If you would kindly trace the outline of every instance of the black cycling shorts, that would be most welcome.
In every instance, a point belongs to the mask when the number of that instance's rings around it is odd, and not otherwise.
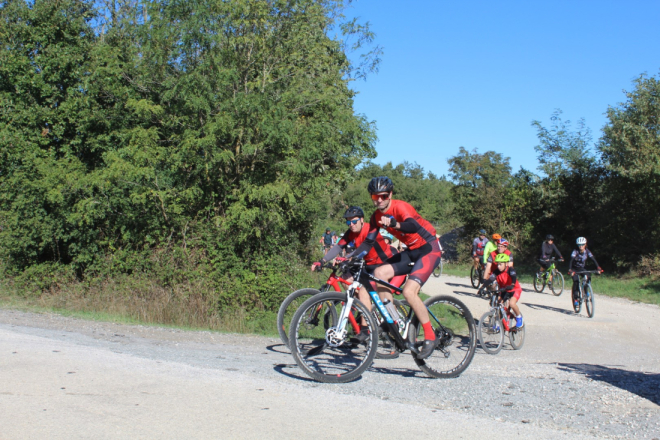
[[[427,281],[436,267],[440,264],[441,254],[437,240],[433,240],[430,244],[428,243],[419,248],[412,250],[408,249],[388,259],[386,263],[391,265],[394,270],[395,276],[409,274],[409,279],[415,281],[421,286]],[[412,267],[409,263],[413,263]]]

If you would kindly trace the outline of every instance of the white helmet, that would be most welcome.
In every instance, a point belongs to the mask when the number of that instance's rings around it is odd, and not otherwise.
[[[578,246],[585,245],[587,244],[587,241],[585,237],[578,237],[576,241],[576,242]]]

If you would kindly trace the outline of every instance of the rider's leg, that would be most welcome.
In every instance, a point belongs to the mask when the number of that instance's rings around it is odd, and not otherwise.
[[[393,266],[389,264],[385,264],[378,267],[374,271],[374,275],[375,277],[389,282],[395,275],[395,272]],[[382,301],[388,300],[393,302],[393,295],[387,287],[377,284],[377,291]]]
[[[577,275],[573,275],[572,277],[573,281],[572,292],[572,298],[574,302],[577,302],[578,293],[579,289],[579,276]]]
[[[480,257],[476,256],[473,256],[473,265],[476,271],[477,268],[478,270],[479,265]]]

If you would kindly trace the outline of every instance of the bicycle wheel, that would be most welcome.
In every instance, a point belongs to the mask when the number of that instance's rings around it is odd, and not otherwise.
[[[478,331],[479,341],[482,348],[489,354],[497,354],[502,349],[504,338],[504,330],[502,327],[499,311],[495,309],[493,309],[483,314],[479,322]]]
[[[418,359],[413,353],[413,358],[418,367],[428,375],[435,378],[451,378],[459,376],[470,364],[473,358],[476,346],[476,327],[472,316],[469,310],[461,301],[449,296],[436,296],[427,299],[424,303],[429,312],[430,320],[435,332],[437,344],[434,352],[426,359]],[[417,319],[413,317],[409,332],[409,341],[415,344],[421,344],[424,339],[423,329]]]
[[[442,275],[443,269],[443,263],[441,258],[440,261],[437,267],[435,268],[433,272],[433,276],[438,277],[439,277]]]
[[[593,291],[590,284],[586,284],[585,287],[585,304],[587,312],[589,318],[593,318],[595,309],[595,301]]]
[[[577,293],[577,298],[572,298],[573,302],[573,307],[576,314],[580,313],[582,304],[582,288],[580,287]],[[576,305],[575,299],[577,299],[577,303]]]
[[[551,286],[550,286],[552,291],[555,296],[559,296],[562,294],[564,287],[564,280],[563,276],[559,271],[555,271],[552,281]]]
[[[481,274],[479,269],[475,269],[474,266],[471,269],[470,275],[471,283],[474,288],[478,288],[481,282]]]
[[[285,346],[289,347],[289,340],[288,336],[290,323],[293,316],[300,305],[310,297],[320,293],[320,290],[311,288],[304,288],[296,291],[287,296],[280,306],[277,317],[277,325],[280,338]]]
[[[339,292],[328,292],[318,294],[310,298],[302,304],[292,319],[289,337],[291,351],[296,363],[305,373],[316,381],[330,383],[342,383],[349,382],[359,377],[372,363],[376,354],[378,339],[378,331],[377,324],[373,316],[362,303],[355,299],[350,311],[355,316],[362,315],[367,324],[369,338],[363,342],[358,342],[355,331],[348,321],[343,328],[338,328],[334,325],[329,328],[325,328],[321,320],[314,317],[318,309],[334,308],[337,316],[341,316],[341,312],[347,299],[347,294]],[[323,315],[332,313],[323,311]]]
[[[378,346],[376,354],[376,358],[381,359],[393,359],[399,357],[399,352],[392,338],[382,329],[381,324],[385,321],[375,307],[372,304],[372,312],[379,327],[379,333]],[[408,316],[410,307],[404,302],[395,299],[393,302],[400,316],[403,321]],[[400,327],[400,332],[404,328]]]
[[[511,328],[511,331],[509,331],[509,338],[511,345],[514,350],[519,350],[523,347],[525,339],[525,327],[523,324],[523,327],[514,329],[514,327]],[[512,319],[512,326],[515,326],[515,319]]]
[[[544,290],[546,284],[546,280],[545,276],[541,272],[537,272],[534,278],[533,283],[535,291],[540,292]]]

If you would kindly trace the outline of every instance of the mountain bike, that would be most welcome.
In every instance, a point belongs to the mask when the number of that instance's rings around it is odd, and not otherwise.
[[[573,299],[573,306],[575,313],[580,313],[582,304],[584,302],[587,312],[588,318],[593,318],[595,310],[595,299],[592,287],[591,286],[591,279],[590,274],[601,274],[601,271],[595,270],[589,271],[577,271],[575,272],[579,277],[577,297]]]
[[[285,346],[289,347],[289,340],[288,335],[291,319],[302,303],[311,297],[320,293],[329,291],[331,288],[340,293],[343,286],[348,286],[351,284],[346,280],[336,275],[341,266],[327,262],[317,270],[330,269],[332,271],[325,284],[318,289],[310,288],[301,289],[294,292],[287,296],[280,306],[277,317],[277,326],[280,337]],[[320,305],[305,318],[311,322],[322,323],[326,329],[337,323],[337,314],[334,307],[324,307]],[[379,341],[376,353],[376,358],[386,359],[390,359],[398,357],[399,353],[393,349],[392,342],[379,335]],[[355,333],[359,333],[360,329],[359,321],[360,317],[349,313],[349,321]],[[401,301],[394,299],[394,305],[401,313],[405,313],[408,306],[405,301]]]
[[[470,276],[471,283],[473,287],[478,289],[482,281],[485,270],[485,266],[482,260],[483,256],[481,256],[479,262],[477,269],[472,265]]]
[[[547,284],[550,288],[555,296],[560,296],[564,288],[564,280],[563,276],[555,266],[555,259],[554,257],[548,260],[552,262],[550,267],[544,271],[538,271],[535,275],[533,283],[534,285],[534,289],[538,292],[542,292]],[[552,273],[552,280],[548,283],[548,275]],[[563,260],[557,260],[562,262]]]
[[[279,336],[285,346],[289,346],[288,330],[291,319],[300,305],[310,297],[329,290],[332,288],[336,291],[341,291],[342,284],[349,287],[350,283],[336,275],[340,266],[327,263],[319,269],[330,268],[332,271],[327,280],[319,289],[310,288],[306,288],[295,291],[286,297],[280,306],[277,317],[277,324]],[[323,317],[324,322],[328,323],[329,326],[336,322],[337,317],[332,307],[325,309],[321,308],[317,311],[315,319],[319,319],[321,310],[331,313],[331,315]]]
[[[308,375],[319,382],[336,383],[350,382],[360,376],[372,363],[375,357],[379,336],[378,327],[399,353],[410,350],[417,366],[429,376],[439,378],[457,377],[468,367],[473,358],[476,345],[476,327],[470,311],[461,301],[449,296],[435,296],[423,301],[430,315],[437,342],[434,352],[426,359],[418,359],[419,348],[423,343],[423,330],[411,307],[402,312],[390,305],[385,306],[375,291],[368,292],[375,306],[372,314],[355,296],[362,285],[367,286],[369,290],[372,281],[401,293],[402,289],[372,275],[365,270],[365,264],[361,256],[342,264],[342,268],[351,272],[354,281],[345,292],[328,292],[315,295],[302,304],[292,319],[289,337],[292,354],[299,367]],[[326,307],[332,303],[338,316],[337,324],[327,329],[317,322],[309,322],[307,316],[319,307]],[[364,341],[359,341],[353,327],[349,324],[349,314],[365,316],[369,338]],[[382,320],[380,327],[375,316],[379,316]]]
[[[508,305],[508,301],[513,294],[503,288],[495,291],[491,297],[490,304],[490,310],[483,314],[479,322],[478,331],[478,335],[481,347],[489,354],[497,354],[502,349],[504,340],[505,332],[508,334],[511,345],[515,350],[521,349],[524,343],[525,337],[525,326],[518,328],[516,325],[515,317]]]

